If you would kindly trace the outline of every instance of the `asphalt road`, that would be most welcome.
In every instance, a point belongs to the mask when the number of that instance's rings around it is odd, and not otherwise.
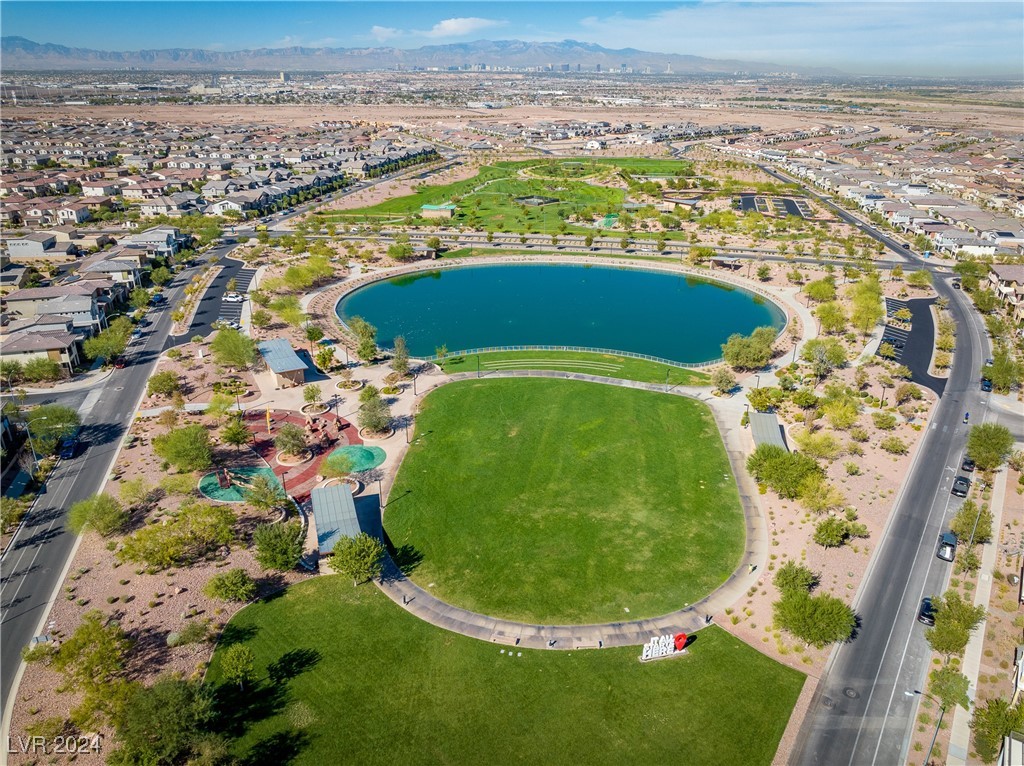
[[[765,165],[757,165],[761,170],[783,183],[795,183],[800,185],[820,203],[830,208],[840,218],[851,225],[862,229],[863,233],[884,244],[889,249],[900,256],[910,259],[912,255],[908,248],[903,247],[902,243],[871,226],[834,203],[827,197],[821,194],[798,179],[788,177]]]
[[[937,539],[963,501],[949,494],[966,444],[967,427],[962,422],[964,413],[970,410],[972,425],[993,418],[987,411],[988,396],[980,391],[977,373],[990,348],[982,319],[961,292],[952,290],[944,280],[936,280],[937,291],[950,299],[950,311],[958,326],[958,343],[951,375],[919,449],[918,456],[902,489],[854,605],[861,623],[854,640],[835,649],[800,733],[792,762],[802,764],[868,764],[884,766],[906,762],[919,696],[913,692],[925,688],[931,652],[924,637],[925,627],[915,620],[922,597],[944,593],[953,566],[936,558]]]
[[[175,278],[165,291],[169,301],[149,312],[151,322],[142,338],[129,348],[130,365],[123,369],[116,369],[99,385],[85,391],[36,395],[27,398],[30,403],[55,402],[75,407],[83,418],[82,449],[74,459],[60,461],[21,528],[14,537],[0,563],[0,701],[5,712],[16,674],[21,664],[20,651],[32,637],[48,629],[42,622],[47,612],[47,604],[62,581],[63,568],[69,561],[76,537],[65,529],[65,513],[70,506],[97,493],[109,473],[113,459],[167,337],[171,324],[169,305],[179,300],[193,270],[187,270]],[[14,736],[24,732],[10,732]]]
[[[165,348],[187,343],[194,335],[207,336],[214,331],[213,324],[220,318],[225,316],[224,308],[235,304],[225,304],[222,299],[227,291],[227,284],[233,278],[237,283],[237,291],[245,292],[253,272],[245,267],[244,263],[225,256],[236,246],[232,244],[219,246],[208,251],[208,257],[217,257],[221,270],[213,280],[201,299],[189,330],[181,335],[167,337]]]

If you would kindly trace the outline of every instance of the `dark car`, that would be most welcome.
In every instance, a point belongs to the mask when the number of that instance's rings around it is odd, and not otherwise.
[[[924,598],[921,602],[917,618],[919,622],[929,626],[934,626],[935,622],[935,609],[930,598]]]
[[[881,343],[888,343],[895,349],[901,350],[905,348],[905,342],[894,338],[883,338]]]
[[[966,497],[970,489],[971,481],[965,477],[959,476],[954,480],[951,492],[951,494],[960,497]]]
[[[987,378],[983,378],[981,381],[981,391],[986,392],[991,392],[993,389],[993,385],[991,380]]]
[[[940,535],[936,557],[951,563],[954,559],[958,542],[958,538],[956,534],[951,532],[947,532]]]
[[[127,359],[124,357],[117,357],[114,361],[113,366],[117,369],[122,369],[126,367],[128,363]]]
[[[961,282],[959,281],[952,281],[951,285],[953,289],[960,290],[961,288]]]
[[[961,466],[961,470],[968,472],[973,472],[976,466],[974,461],[968,457],[964,457]]]
[[[59,457],[62,459],[70,459],[74,458],[78,450],[79,445],[79,441],[77,437],[70,437],[61,441],[59,448]]]

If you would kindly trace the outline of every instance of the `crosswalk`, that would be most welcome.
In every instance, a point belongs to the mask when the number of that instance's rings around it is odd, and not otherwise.
[[[902,309],[909,309],[907,302],[899,299],[891,298],[885,298],[887,321],[879,348],[884,344],[888,344],[892,346],[895,352],[894,361],[900,362],[910,335],[910,329],[893,324],[889,321],[894,319],[896,313]]]
[[[240,302],[234,303],[225,301],[222,297],[218,318],[240,323],[244,302]],[[256,270],[252,268],[241,268],[234,277],[236,284],[236,292],[244,295],[247,291],[255,275]]]

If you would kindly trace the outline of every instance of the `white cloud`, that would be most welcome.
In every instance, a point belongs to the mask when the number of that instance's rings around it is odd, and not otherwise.
[[[418,33],[429,38],[437,38],[460,37],[473,34],[486,29],[502,26],[507,22],[476,17],[462,17],[460,18],[451,18],[440,21],[429,30]]]
[[[385,42],[394,39],[403,35],[403,31],[395,28],[374,25],[370,32],[371,36],[379,42]]]

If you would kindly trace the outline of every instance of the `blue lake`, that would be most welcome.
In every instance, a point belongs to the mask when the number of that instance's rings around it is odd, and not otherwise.
[[[515,345],[564,345],[617,350],[660,357],[682,363],[697,363],[721,357],[721,345],[734,333],[748,334],[758,327],[769,325],[781,330],[786,320],[777,305],[753,293],[717,282],[661,272],[603,266],[506,264],[464,267],[415,273],[370,284],[346,296],[337,308],[342,322],[358,315],[378,328],[378,346],[390,348],[396,335],[404,336],[412,356],[431,356],[442,343],[451,352],[476,348]]]

